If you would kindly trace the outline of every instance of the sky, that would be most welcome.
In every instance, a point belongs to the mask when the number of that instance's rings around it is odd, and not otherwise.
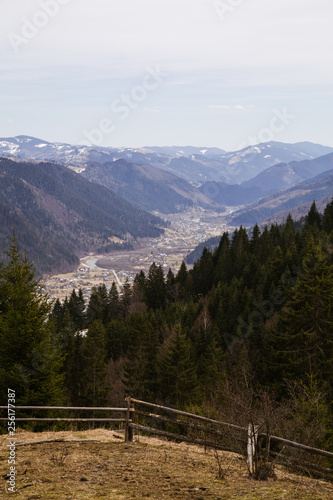
[[[333,4],[330,0],[93,0],[2,0],[0,51],[0,138],[24,134],[50,141],[104,146],[129,147],[185,145],[217,147],[230,151],[269,140],[288,142],[310,141],[332,146],[333,85]]]

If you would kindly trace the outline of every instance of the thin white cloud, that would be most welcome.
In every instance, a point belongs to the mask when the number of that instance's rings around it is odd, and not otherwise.
[[[237,104],[232,106],[228,105],[209,105],[208,107],[209,109],[220,110],[235,111],[233,110],[240,111],[246,111],[252,109],[256,108],[255,107],[254,105],[243,105]]]
[[[143,109],[145,112],[152,113],[159,113],[160,111],[159,109],[155,108],[148,107],[144,107]]]

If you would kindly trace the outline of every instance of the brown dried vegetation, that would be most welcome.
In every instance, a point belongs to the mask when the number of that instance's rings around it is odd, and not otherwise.
[[[235,454],[224,452],[218,452],[218,462],[213,451],[182,443],[178,444],[147,437],[136,437],[135,443],[124,443],[122,434],[116,431],[100,429],[90,431],[33,433],[22,431],[17,433],[18,441],[49,439],[57,437],[82,439],[86,438],[99,439],[101,442],[62,443],[58,442],[16,447],[17,491],[15,498],[20,500],[45,499],[51,500],[56,499],[90,499],[104,498],[117,500],[142,499],[161,500],[165,499],[192,500],[228,500],[233,499],[252,500],[267,499],[276,500],[280,499],[325,500],[333,499],[333,485],[327,482],[290,474],[281,467],[275,469],[276,479],[262,482],[250,480],[244,459]],[[7,455],[7,437],[2,435],[0,453],[0,499],[8,498],[6,491],[6,476],[8,472]]]

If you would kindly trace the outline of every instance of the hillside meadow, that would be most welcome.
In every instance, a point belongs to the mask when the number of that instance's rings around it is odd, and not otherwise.
[[[278,465],[275,469],[275,478],[267,481],[250,480],[244,458],[236,454],[219,451],[217,459],[215,451],[181,443],[175,443],[136,435],[134,443],[125,443],[121,432],[103,429],[71,432],[70,431],[34,433],[18,429],[16,435],[18,442],[58,439],[93,439],[98,440],[93,442],[55,442],[36,445],[21,446],[16,448],[16,499],[21,500],[46,499],[51,500],[70,499],[75,500],[105,498],[115,500],[145,499],[158,500],[223,500],[240,499],[244,500],[279,499],[326,500],[333,499],[333,483],[293,474]],[[8,468],[7,459],[8,436],[3,434],[0,438],[0,498],[4,499],[12,495],[6,489]],[[218,460],[223,478],[219,478]]]

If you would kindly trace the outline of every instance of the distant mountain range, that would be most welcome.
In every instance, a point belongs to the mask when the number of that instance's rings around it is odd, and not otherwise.
[[[333,168],[318,175],[314,178],[300,183],[293,187],[270,196],[264,197],[257,202],[243,209],[232,214],[229,221],[233,225],[237,226],[241,225],[248,226],[261,222],[269,218],[271,223],[274,219],[271,217],[278,213],[280,219],[280,212],[289,212],[294,208],[303,205],[304,211],[294,211],[294,214],[298,213],[300,217],[307,213],[307,203],[324,199],[329,198],[333,196]]]
[[[287,163],[280,163],[268,168],[250,180],[240,184],[232,185],[220,182],[206,182],[200,188],[201,192],[212,199],[216,203],[232,206],[246,205],[254,202],[270,194],[274,194],[287,189],[333,168],[333,153],[311,160],[295,161]]]
[[[277,164],[316,158],[333,152],[333,148],[307,142],[302,142],[294,144],[287,144],[274,141],[253,146],[249,146],[235,152],[226,152],[218,148],[192,147],[193,146],[177,147],[114,148],[110,147],[76,146],[64,143],[53,143],[22,135],[17,137],[0,139],[0,155],[12,156],[29,159],[52,160],[80,170],[86,167],[91,161],[102,164],[123,159],[133,164],[150,166],[167,171],[190,182],[202,184],[206,181],[223,182],[227,184],[238,184],[251,179],[268,168]]]
[[[115,237],[127,243],[139,237],[155,237],[163,232],[164,220],[137,208],[105,187],[91,182],[62,165],[48,162],[38,162],[15,160],[0,157],[0,246],[7,247],[6,238],[13,233],[14,224],[22,246],[28,253],[30,259],[34,261],[39,274],[57,271],[67,271],[77,264],[79,255],[91,251],[106,251],[115,246]]]

